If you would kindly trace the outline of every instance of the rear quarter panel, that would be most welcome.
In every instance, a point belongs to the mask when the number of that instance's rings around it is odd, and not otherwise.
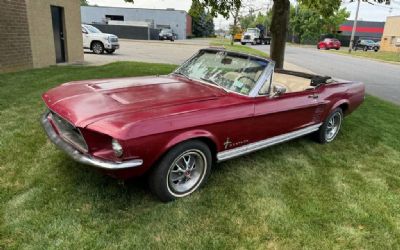
[[[351,114],[355,109],[361,105],[364,100],[365,96],[365,87],[363,83],[359,82],[346,82],[340,83],[329,84],[322,86],[317,90],[321,104],[324,110],[321,117],[321,122],[323,122],[333,110],[339,107],[342,107],[345,115]]]

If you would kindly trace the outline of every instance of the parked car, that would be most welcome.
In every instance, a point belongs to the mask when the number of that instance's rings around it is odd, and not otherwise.
[[[322,41],[321,41],[317,44],[317,48],[320,49],[326,49],[324,50],[334,49],[339,50],[341,47],[341,43],[338,39],[330,38],[326,38]]]
[[[84,49],[89,49],[95,53],[96,54],[103,54],[105,50],[108,54],[113,54],[116,50],[120,48],[119,42],[117,36],[112,34],[103,33],[98,29],[92,25],[82,24],[83,46]]]
[[[372,50],[376,52],[379,51],[380,47],[380,42],[379,44],[372,40],[358,40],[353,47],[353,50],[358,51],[356,50],[361,50],[365,51]]]
[[[42,97],[48,109],[40,120],[50,140],[71,157],[81,163],[93,166],[118,179],[126,179],[148,173],[150,189],[163,201],[168,201],[191,194],[204,184],[210,175],[212,168],[216,163],[237,157],[308,134],[314,133],[315,138],[322,143],[332,142],[339,133],[344,117],[350,114],[363,102],[365,94],[364,84],[286,70],[274,70],[274,62],[268,59],[240,53],[211,48],[201,50],[169,75],[99,80],[88,80],[65,83],[44,93]]]
[[[177,36],[175,33],[173,33],[172,29],[162,29],[159,34],[159,40],[168,40],[172,41],[176,40]]]

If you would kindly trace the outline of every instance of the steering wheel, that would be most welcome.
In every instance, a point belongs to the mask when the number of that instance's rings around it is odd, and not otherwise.
[[[238,81],[243,78],[245,78],[253,82],[253,84],[256,84],[256,81],[252,78],[248,76],[239,76],[236,80]]]

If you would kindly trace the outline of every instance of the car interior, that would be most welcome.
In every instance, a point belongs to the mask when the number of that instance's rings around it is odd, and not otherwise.
[[[272,90],[278,88],[282,89],[283,88],[285,89],[285,93],[289,93],[306,91],[314,89],[322,84],[326,84],[329,83],[334,82],[331,77],[314,75],[300,72],[284,70],[279,69],[275,69],[272,79],[271,88]],[[269,90],[269,84],[265,84],[261,90],[260,89],[260,94],[267,94]]]

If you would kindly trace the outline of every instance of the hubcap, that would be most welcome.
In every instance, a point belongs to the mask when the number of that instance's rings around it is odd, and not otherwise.
[[[181,196],[186,195],[190,193],[196,189],[200,184],[205,174],[207,166],[206,156],[199,150],[190,150],[183,153],[174,160],[169,169],[167,182],[169,190],[177,196]]]
[[[340,113],[338,112],[337,111],[329,120],[326,128],[326,132],[325,136],[327,141],[329,142],[333,140],[336,136],[338,133],[340,129],[342,117]]]
[[[99,54],[101,52],[102,48],[100,44],[95,44],[93,47],[94,52]]]

